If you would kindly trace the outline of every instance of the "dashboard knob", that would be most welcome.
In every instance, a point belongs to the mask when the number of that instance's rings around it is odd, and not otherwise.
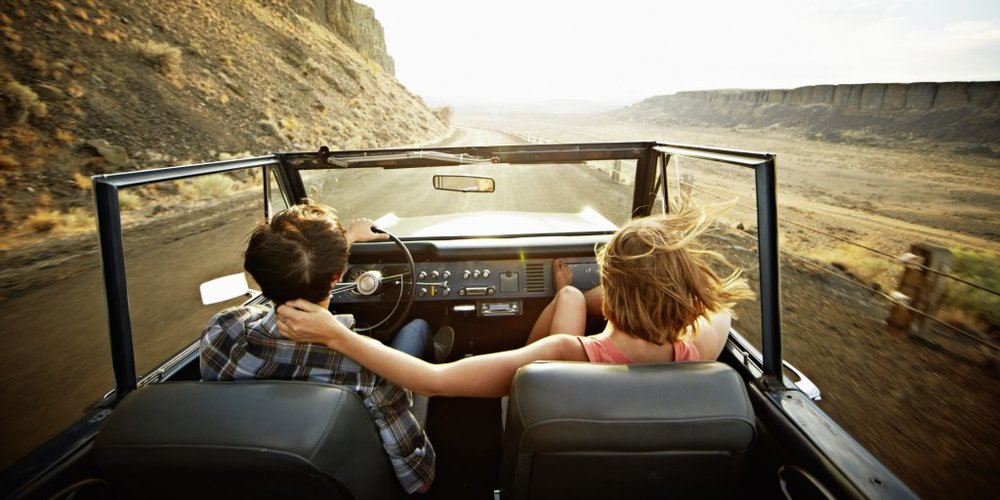
[[[418,289],[418,296],[422,296],[420,297],[426,296],[428,292],[427,288],[423,287],[422,287]]]
[[[490,278],[488,277],[492,274],[491,273],[488,269],[484,269],[482,272],[482,277],[485,278]]]
[[[432,271],[430,275],[432,279],[437,279],[440,275],[439,271],[435,270],[433,271]]]
[[[479,278],[481,274],[479,270],[477,269],[475,270],[474,270],[472,274],[473,278]]]
[[[442,275],[443,278],[446,279],[450,278],[451,274],[449,270],[445,270]]]
[[[427,275],[426,271],[420,271],[417,276],[419,280],[420,279],[424,279],[428,276]]]
[[[451,295],[450,294],[450,288],[446,287],[442,290],[442,295],[445,296]]]
[[[462,278],[464,279],[468,279],[471,275],[471,271],[467,270],[464,270],[462,274]]]

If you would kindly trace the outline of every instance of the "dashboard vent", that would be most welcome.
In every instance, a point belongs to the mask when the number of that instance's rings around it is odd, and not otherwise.
[[[544,263],[530,263],[526,265],[526,292],[543,292],[546,290],[544,266]]]

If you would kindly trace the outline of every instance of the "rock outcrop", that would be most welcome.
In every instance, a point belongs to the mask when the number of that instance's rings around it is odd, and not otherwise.
[[[836,139],[845,135],[870,133],[882,135],[980,143],[1000,147],[1000,82],[926,82],[909,84],[885,83],[807,86],[793,89],[692,91],[654,97],[615,112],[616,116],[627,119],[677,125],[764,128],[776,126],[802,129],[815,135]]]
[[[394,75],[394,61],[388,53],[385,45],[383,28],[375,18],[373,9],[365,5],[349,0],[292,0],[293,9],[302,15],[326,25],[350,46],[379,65],[390,75]]]

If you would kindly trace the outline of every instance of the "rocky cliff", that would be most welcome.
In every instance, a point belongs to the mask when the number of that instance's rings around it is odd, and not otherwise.
[[[650,98],[614,113],[620,118],[666,124],[729,127],[765,128],[775,126],[801,129],[818,137],[837,139],[874,134],[895,137],[916,137],[942,140],[979,143],[989,147],[1000,147],[1000,82],[929,82],[905,84],[857,84],[808,86],[792,89],[691,91]]]
[[[52,223],[32,224],[33,219],[64,221],[82,219],[85,226],[93,221],[80,212],[90,207],[89,176],[97,173],[294,149],[383,147],[419,142],[447,135],[448,127],[419,99],[393,78],[393,60],[386,54],[382,31],[370,8],[347,0],[188,0],[176,3],[153,0],[5,0],[0,12],[0,230],[8,242],[17,234],[52,228]]]
[[[292,10],[322,24],[329,26],[345,42],[360,53],[378,64],[390,75],[394,75],[394,62],[386,49],[383,28],[375,18],[373,9],[365,5],[359,4],[351,0],[294,0],[291,5]]]

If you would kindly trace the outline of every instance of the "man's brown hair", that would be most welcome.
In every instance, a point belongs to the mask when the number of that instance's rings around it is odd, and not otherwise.
[[[703,249],[695,239],[711,225],[705,211],[689,210],[678,214],[650,217],[632,221],[617,232],[607,244],[598,249],[597,254],[603,293],[603,311],[606,318],[623,331],[658,345],[676,341],[699,317],[729,307],[733,301],[753,296],[738,270],[721,279],[710,266],[710,260],[726,261],[719,254]]]
[[[345,233],[333,208],[312,203],[293,206],[277,214],[268,222],[259,223],[250,236],[247,249],[244,254],[244,267],[260,285],[263,295],[277,304],[299,298],[314,302],[320,302],[328,298],[332,282],[340,277],[346,267],[349,248]]]

